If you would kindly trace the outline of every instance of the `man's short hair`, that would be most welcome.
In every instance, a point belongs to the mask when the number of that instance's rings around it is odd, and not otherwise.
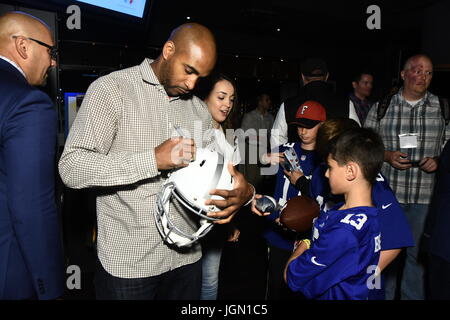
[[[319,58],[309,58],[302,62],[301,67],[301,72],[305,77],[312,78],[326,77],[328,70],[326,62],[323,59]]]
[[[333,159],[336,160],[339,165],[343,165],[351,161],[358,163],[366,180],[372,185],[381,169],[384,159],[384,145],[382,139],[376,132],[371,129],[365,128],[353,128],[348,130],[347,130],[332,139],[330,147],[330,153]]]
[[[265,96],[269,97],[270,99],[270,95],[266,92],[260,92],[256,95],[255,100],[257,106],[261,100],[262,101]]]
[[[419,58],[423,58],[427,59],[431,62],[432,62],[431,58],[428,55],[424,54],[417,54],[408,58],[405,62],[403,66],[403,70],[407,70],[410,69],[412,61]]]
[[[360,72],[354,74],[352,81],[356,82],[357,83],[361,80],[362,76],[366,74],[369,75],[373,76],[373,73],[369,70],[363,70],[359,71]]]

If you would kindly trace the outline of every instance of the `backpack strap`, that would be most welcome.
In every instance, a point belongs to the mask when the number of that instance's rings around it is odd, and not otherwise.
[[[385,96],[379,101],[377,109],[377,122],[379,122],[385,115],[390,104],[390,102],[392,98],[397,92],[392,93],[392,92]],[[448,99],[440,96],[438,96],[439,102],[439,104],[441,108],[441,113],[444,120],[446,127],[450,122],[450,108],[449,104]]]
[[[381,122],[380,121],[385,115],[390,104],[392,98],[396,93],[397,95],[398,90],[393,90],[395,91],[392,91],[381,99],[378,104],[377,109],[377,122]]]
[[[445,122],[446,127],[449,124],[450,120],[450,114],[449,103],[447,98],[441,97],[440,96],[438,97],[441,110],[442,116]]]

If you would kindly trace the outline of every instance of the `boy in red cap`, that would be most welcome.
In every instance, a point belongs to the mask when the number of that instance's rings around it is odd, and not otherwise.
[[[326,112],[324,107],[316,101],[307,101],[298,107],[295,119],[290,125],[297,126],[298,140],[289,142],[278,147],[269,154],[262,157],[262,163],[281,164],[278,169],[275,190],[273,197],[281,207],[290,199],[301,194],[309,196],[309,183],[303,183],[311,178],[311,174],[320,161],[314,152],[317,132],[322,122],[326,120]],[[295,298],[295,294],[291,291],[283,280],[283,270],[292,252],[297,235],[294,231],[284,229],[279,223],[280,210],[269,213],[263,213],[257,210],[253,204],[252,210],[255,214],[267,216],[267,225],[264,235],[269,247],[268,299],[273,300]],[[297,156],[291,159],[294,165],[290,167],[288,157],[293,155]],[[260,198],[262,194],[255,197]]]

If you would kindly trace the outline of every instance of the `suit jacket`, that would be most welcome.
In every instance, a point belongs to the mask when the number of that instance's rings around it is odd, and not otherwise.
[[[0,58],[0,299],[53,299],[62,295],[64,287],[64,266],[59,219],[57,213],[55,199],[55,162],[57,127],[56,114],[51,100],[45,93],[29,85],[23,75],[13,66]]]
[[[433,197],[430,206],[425,229],[425,234],[431,236],[428,248],[429,252],[445,260],[450,264],[450,239],[449,235],[450,225],[450,154],[450,140],[448,140],[440,156],[438,173],[436,175],[437,180],[435,186]]]

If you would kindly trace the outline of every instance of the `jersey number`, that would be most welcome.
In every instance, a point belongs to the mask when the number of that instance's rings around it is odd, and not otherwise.
[[[345,218],[340,221],[340,222],[352,225],[354,227],[358,230],[360,230],[363,226],[364,224],[367,220],[367,216],[364,214],[348,214]]]
[[[292,148],[294,147],[295,143],[287,143],[283,144],[283,147]]]

